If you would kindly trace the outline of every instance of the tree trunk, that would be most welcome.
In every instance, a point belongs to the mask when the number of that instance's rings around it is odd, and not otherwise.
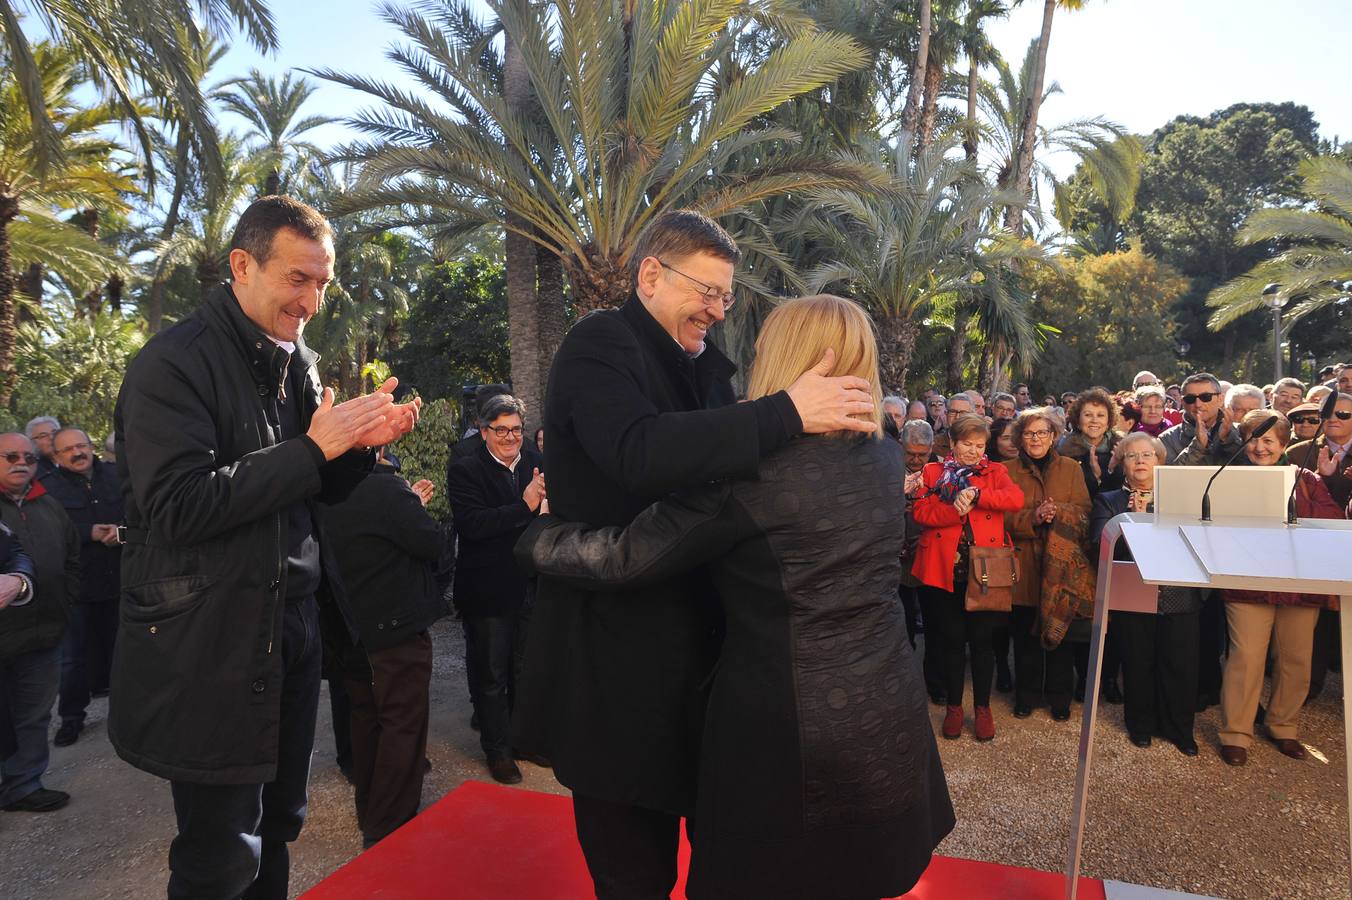
[[[933,140],[937,116],[937,105],[944,75],[943,66],[932,59],[926,67],[923,89],[923,97],[918,139],[916,147],[916,157],[921,156],[927,151]]]
[[[201,260],[196,267],[196,277],[199,284],[200,300],[204,303],[211,292],[222,280],[219,265],[213,260]]]
[[[976,124],[979,75],[979,67],[974,57],[969,53],[969,68],[967,86],[967,121],[965,125],[963,145],[965,157],[968,161],[973,162],[977,161],[977,147],[978,137]]]
[[[967,333],[972,314],[971,309],[964,303],[960,303],[955,313],[954,330],[950,340],[946,376],[946,391],[952,394],[964,389],[962,384],[967,344]]]
[[[537,295],[540,363],[540,371],[546,385],[553,358],[564,336],[566,323],[562,261],[554,254],[537,247],[538,291]]]
[[[539,332],[539,314],[536,290],[537,268],[537,249],[535,243],[523,234],[529,226],[524,219],[509,212],[505,221],[506,290],[509,336],[509,349],[513,394],[524,402],[532,423],[536,422],[542,411],[543,390]],[[530,98],[529,73],[517,39],[506,31],[503,82],[505,99],[509,108],[519,115],[525,116]]]
[[[280,190],[280,174],[278,170],[274,169],[269,172],[265,179],[264,190],[265,195],[270,196],[278,194]]]
[[[911,157],[919,118],[921,94],[928,65],[928,55],[931,25],[932,0],[921,0],[920,5],[918,43],[915,63],[913,67],[905,105],[903,109],[901,133],[899,137],[896,163],[898,173],[903,172]]]
[[[1045,0],[1042,27],[1035,66],[1033,83],[1027,98],[1020,125],[1019,141],[1012,168],[1014,180],[1013,187],[1026,201],[1031,199],[1031,177],[1037,133],[1037,122],[1044,86],[1047,55],[1054,12],[1058,0]],[[1022,234],[1023,222],[1023,212],[1018,206],[1006,207],[1005,226],[1017,236]]]
[[[43,299],[44,285],[46,272],[44,267],[38,263],[30,263],[24,274],[19,277],[16,285],[17,289],[27,297],[33,305],[40,307]],[[26,305],[15,304],[16,323],[20,325],[35,322],[36,318]]]
[[[15,285],[12,267],[8,226],[16,217],[19,211],[17,199],[6,191],[0,189],[0,409],[8,409],[17,376],[15,368],[16,331],[14,293]]]
[[[904,394],[910,364],[921,327],[911,319],[893,316],[888,316],[877,320],[880,350],[879,356],[880,374],[884,394]]]
[[[180,122],[175,152],[174,187],[171,199],[159,237],[160,241],[166,241],[172,238],[179,222],[181,206],[185,195],[191,151],[191,135],[186,125]],[[148,293],[145,315],[148,330],[152,335],[162,329],[164,307],[165,279],[168,273],[154,277]]]
[[[984,396],[989,396],[989,374],[992,352],[989,339],[983,344],[979,360],[977,378],[978,389],[982,391]]]
[[[623,304],[630,295],[632,278],[626,268],[600,254],[589,244],[585,249],[587,256],[586,264],[576,259],[565,260],[564,264],[572,290],[572,305],[576,319],[587,313],[599,309],[614,308]]]
[[[83,299],[83,305],[85,310],[91,318],[97,316],[102,306],[102,284],[95,284],[86,294]],[[99,236],[100,214],[98,209],[83,209],[80,214],[81,225],[91,238],[97,240]]]
[[[106,290],[110,309],[115,313],[120,314],[122,309],[122,305],[125,282],[118,274],[115,273],[110,276],[106,286]]]

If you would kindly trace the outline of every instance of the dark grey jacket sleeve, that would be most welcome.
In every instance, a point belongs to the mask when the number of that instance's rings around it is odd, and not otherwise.
[[[656,583],[718,558],[756,532],[755,524],[733,497],[730,486],[723,482],[686,491],[650,506],[625,527],[592,528],[582,523],[570,523],[544,515],[531,524],[516,545],[516,558],[523,569],[588,590],[623,590]]]

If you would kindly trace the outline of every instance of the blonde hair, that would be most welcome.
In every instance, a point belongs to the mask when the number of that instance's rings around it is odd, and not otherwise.
[[[828,347],[835,351],[835,362],[829,376],[857,376],[870,382],[874,408],[871,414],[855,414],[852,418],[875,423],[874,438],[883,435],[877,338],[871,318],[857,303],[837,296],[822,294],[784,301],[766,319],[755,345],[755,358],[749,375],[747,397],[754,400],[784,390],[817,364]],[[853,433],[840,431],[831,433],[837,436]]]

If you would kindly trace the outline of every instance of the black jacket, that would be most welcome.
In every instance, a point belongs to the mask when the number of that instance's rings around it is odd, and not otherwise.
[[[164,778],[219,784],[265,783],[275,779],[282,676],[281,627],[286,589],[287,511],[292,504],[311,498],[341,500],[370,469],[374,455],[351,453],[329,463],[308,436],[279,441],[278,396],[288,357],[245,317],[229,288],[223,284],[190,316],[152,338],[129,365],[115,411],[116,451],[130,537],[123,551],[122,615],[113,668],[109,736],[117,752],[131,764]],[[300,398],[303,431],[321,400],[315,355],[300,341],[290,365],[303,366],[305,387]]]
[[[524,678],[513,708],[513,745],[552,758],[558,780],[580,794],[684,815],[693,810],[696,765],[704,699],[701,689],[716,652],[717,617],[709,614],[714,597],[705,575],[680,574],[637,591],[601,594],[540,578],[528,634]],[[564,339],[552,366],[545,400],[546,462],[551,512],[565,519],[599,525],[624,525],[649,504],[676,489],[719,478],[754,475],[760,458],[783,446],[802,426],[786,393],[735,404],[730,379],[735,367],[711,345],[693,362],[634,296],[620,309],[593,313],[580,320]]]
[[[0,494],[0,521],[10,533],[4,541],[16,540],[29,559],[29,569],[0,567],[0,573],[21,572],[32,576],[34,596],[27,604],[0,610],[0,658],[11,658],[20,654],[52,648],[59,644],[65,627],[68,607],[77,600],[79,586],[80,544],[76,528],[58,502],[48,494],[42,484],[35,482],[20,504],[6,494]],[[11,555],[15,547],[0,545],[0,549]]]
[[[106,545],[91,538],[91,527],[96,524],[124,524],[124,512],[120,485],[114,464],[95,459],[90,479],[78,473],[59,468],[44,478],[42,482],[49,494],[59,501],[77,528],[81,542],[81,579],[78,599],[83,602],[115,602],[120,594],[121,547]]]
[[[677,494],[649,508],[624,528],[591,529],[545,517],[527,531],[520,548],[523,562],[548,575],[588,589],[617,591],[638,609],[648,602],[642,589],[706,563],[724,603],[727,631],[708,701],[688,890],[692,898],[894,897],[906,893],[924,872],[934,847],[954,827],[954,816],[898,594],[904,525],[903,454],[890,439],[804,437],[766,459],[754,478],[711,484]]]
[[[360,482],[342,503],[317,505],[323,542],[335,563],[338,575],[330,587],[350,629],[350,637],[369,651],[383,650],[419,634],[448,612],[434,576],[445,546],[445,531],[426,511],[416,494],[391,466],[377,466],[374,474]]]
[[[514,471],[510,471],[493,457],[484,442],[480,441],[474,453],[453,461],[448,474],[447,496],[453,515],[453,525],[459,540],[454,585],[455,605],[464,616],[503,616],[519,611],[527,600],[528,580],[513,558],[513,546],[535,514],[523,500],[523,494],[540,462],[536,452],[523,444],[521,456]]]

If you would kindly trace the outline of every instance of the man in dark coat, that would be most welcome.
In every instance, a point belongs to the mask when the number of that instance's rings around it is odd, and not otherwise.
[[[454,600],[463,618],[466,640],[466,670],[480,731],[480,741],[492,776],[504,784],[518,783],[523,779],[513,759],[510,718],[530,617],[530,585],[512,555],[515,542],[539,510],[545,494],[538,455],[524,437],[525,407],[519,400],[506,394],[489,399],[481,411],[482,444],[473,455],[453,462],[448,477],[448,496],[460,549],[454,584]]]
[[[113,464],[97,460],[88,434],[77,427],[59,430],[52,442],[58,468],[42,480],[44,487],[64,508],[78,529],[81,539],[80,588],[76,603],[71,606],[62,648],[61,679],[58,710],[62,722],[54,739],[55,746],[72,745],[81,733],[90,696],[107,694],[118,621],[118,599],[120,592],[121,547],[118,529],[124,522],[120,483]]]
[[[350,701],[353,773],[358,824],[368,848],[416,816],[421,797],[429,717],[429,692],[433,655],[429,627],[448,611],[434,577],[447,540],[443,529],[424,509],[436,488],[426,479],[410,487],[381,453],[372,476],[363,479],[342,503],[318,505],[323,539],[332,550],[339,577],[332,582],[333,593],[346,624],[351,645],[342,653],[343,683]]]
[[[26,424],[24,433],[32,442],[39,459],[33,480],[39,481],[56,470],[57,464],[53,450],[54,437],[61,428],[59,420],[51,416],[40,416],[32,419]]]
[[[565,519],[600,525],[625,525],[644,507],[675,489],[714,479],[754,475],[759,461],[800,433],[872,428],[848,416],[874,410],[867,383],[855,378],[827,378],[835,359],[831,354],[787,391],[737,404],[729,381],[735,366],[706,340],[707,330],[724,318],[739,252],[726,231],[699,213],[681,211],[661,215],[640,238],[631,258],[635,292],[622,308],[587,315],[567,335],[551,368],[544,415],[551,510]],[[693,812],[705,682],[717,650],[718,609],[706,578],[694,572],[634,591],[593,593],[542,577],[528,637],[523,685],[514,710],[513,737],[517,749],[551,758],[559,781],[572,789],[578,834],[599,898],[667,897],[674,883],[680,818]]]
[[[9,811],[48,812],[65,806],[70,798],[65,792],[45,788],[41,782],[49,761],[48,726],[59,683],[59,649],[67,615],[79,588],[79,539],[75,528],[61,506],[33,479],[39,458],[31,441],[24,434],[0,434],[0,552],[8,554],[12,540],[22,546],[32,561],[27,569],[19,569],[6,559],[0,570],[9,574],[0,577],[0,703],[6,706],[15,748],[0,760],[0,808]],[[8,575],[21,571],[28,578],[27,585]]]
[[[169,897],[287,897],[289,849],[302,827],[321,674],[315,594],[321,584],[320,544],[312,515],[313,499],[339,500],[371,469],[374,455],[356,448],[386,444],[412,429],[419,404],[393,405],[394,378],[373,393],[335,406],[332,391],[320,387],[315,356],[302,341],[303,326],[316,313],[334,269],[331,228],[315,210],[287,197],[259,198],[240,216],[229,253],[232,284],[216,287],[199,310],[150,340],[128,368],[115,412],[116,447],[126,512],[121,625],[114,660],[108,733],[118,754],[137,767],[170,780],[179,829],[170,849]]]

